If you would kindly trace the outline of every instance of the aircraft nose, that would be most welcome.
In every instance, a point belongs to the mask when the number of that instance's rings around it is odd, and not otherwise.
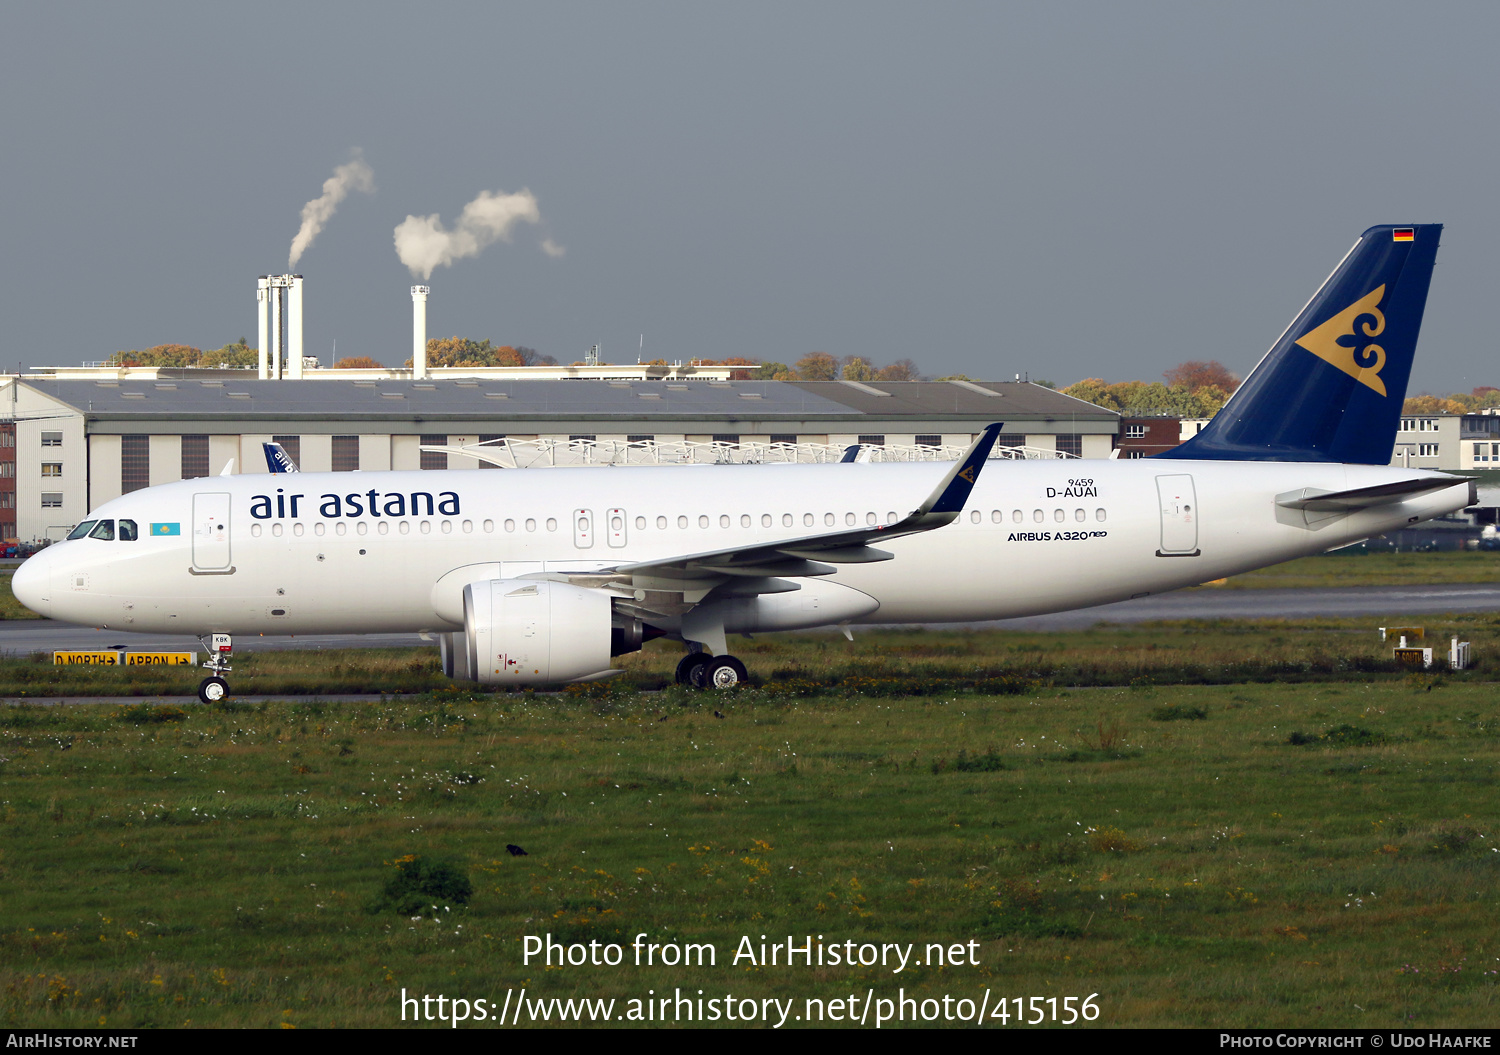
[[[12,591],[17,600],[27,608],[40,615],[48,616],[51,605],[50,591],[52,559],[49,550],[43,550],[24,561],[16,571],[12,579]]]

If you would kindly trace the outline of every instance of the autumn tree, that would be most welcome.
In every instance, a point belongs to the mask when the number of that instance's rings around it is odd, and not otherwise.
[[[838,380],[840,370],[838,360],[828,353],[815,351],[798,360],[795,369],[799,379],[808,381]]]
[[[1468,409],[1459,398],[1444,398],[1431,395],[1420,395],[1405,399],[1403,406],[1403,413],[1410,415],[1433,414],[1445,413],[1464,414]]]
[[[333,369],[385,369],[384,365],[367,356],[352,356],[339,359],[333,365]]]
[[[1169,387],[1181,386],[1191,392],[1211,385],[1231,395],[1239,385],[1239,379],[1218,361],[1186,361],[1164,372],[1164,379]]]
[[[118,351],[105,361],[104,366],[144,366],[178,368],[198,366],[203,353],[199,348],[177,344],[165,344],[142,350]]]
[[[877,379],[877,371],[867,360],[859,356],[851,355],[843,358],[840,365],[840,375],[843,379],[858,382],[867,382]]]
[[[881,381],[892,382],[915,381],[922,380],[922,376],[915,362],[909,358],[901,358],[877,371],[877,379]]]
[[[549,356],[540,355],[535,349],[505,345],[493,346],[489,339],[479,341],[456,336],[445,339],[429,339],[427,345],[427,366],[432,367],[514,367],[538,365],[554,365],[557,361]],[[404,364],[410,368],[414,362],[409,358]]]
[[[258,367],[259,355],[257,348],[249,347],[245,338],[241,337],[238,342],[227,344],[219,349],[203,352],[197,365],[203,367],[226,368]]]

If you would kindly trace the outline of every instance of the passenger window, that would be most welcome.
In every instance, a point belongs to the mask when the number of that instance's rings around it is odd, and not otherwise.
[[[89,534],[90,538],[102,540],[112,540],[115,538],[114,523],[113,519],[104,519],[99,521],[93,530]]]
[[[67,540],[77,539],[86,537],[96,524],[97,520],[89,520],[81,523],[67,536]]]
[[[1096,520],[1103,523],[1106,519],[1106,510],[1103,508],[1098,508],[1095,512]]]
[[[971,521],[976,524],[980,523],[982,519],[982,512],[976,509],[971,512]]]

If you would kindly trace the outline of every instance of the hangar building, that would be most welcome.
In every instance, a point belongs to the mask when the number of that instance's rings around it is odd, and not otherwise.
[[[726,449],[757,444],[965,445],[990,422],[1005,422],[1001,444],[1044,457],[1109,458],[1120,428],[1119,414],[1030,383],[949,381],[876,383],[697,380],[512,380],[481,378],[262,381],[243,371],[157,370],[151,378],[11,376],[0,391],[0,537],[27,539],[61,539],[91,508],[131,490],[220,472],[233,461],[233,472],[266,472],[261,443],[274,439],[285,446],[304,471],[494,468],[471,456],[422,448],[459,447],[505,439],[719,444]]]

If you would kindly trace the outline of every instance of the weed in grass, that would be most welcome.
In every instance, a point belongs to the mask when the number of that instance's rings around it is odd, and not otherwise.
[[[1369,746],[1385,743],[1388,739],[1380,734],[1364,728],[1345,723],[1328,729],[1319,734],[1307,734],[1300,731],[1293,731],[1285,741],[1289,744],[1299,746],[1317,745],[1350,747]]]
[[[998,772],[1008,768],[993,747],[989,747],[985,754],[969,755],[966,749],[960,749],[956,756],[951,760],[945,757],[937,759],[931,763],[931,773],[938,774],[949,771],[965,773],[972,772]]]
[[[1205,708],[1199,706],[1176,704],[1167,706],[1161,706],[1153,708],[1150,714],[1152,720],[1161,722],[1191,720],[1204,720],[1209,716]]]
[[[1119,828],[1112,826],[1090,827],[1084,830],[1092,850],[1101,853],[1113,853],[1118,854],[1138,851],[1143,848],[1141,844],[1131,839]]]
[[[1095,722],[1095,731],[1092,737],[1086,732],[1080,731],[1078,735],[1084,746],[1088,751],[1108,753],[1120,750],[1125,744],[1126,729],[1118,718],[1110,717],[1107,723],[1104,716],[1100,716]]]
[[[151,706],[143,703],[131,705],[117,709],[111,715],[118,720],[135,724],[181,722],[187,718],[187,712],[174,705]]]
[[[386,883],[380,897],[371,907],[371,912],[392,911],[403,916],[424,916],[429,912],[450,912],[454,908],[467,906],[474,893],[471,879],[453,862],[443,859],[427,859],[415,853],[396,858],[392,863],[397,872]]]

